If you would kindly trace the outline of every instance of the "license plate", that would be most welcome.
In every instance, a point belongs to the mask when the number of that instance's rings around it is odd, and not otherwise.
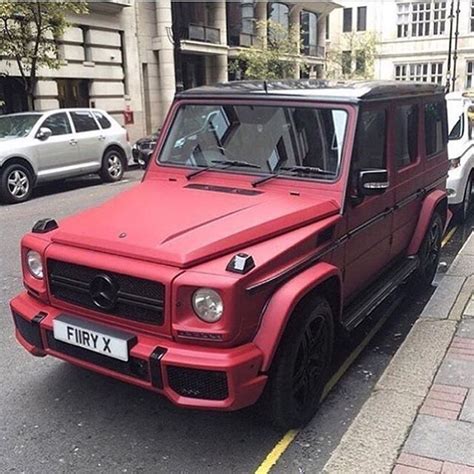
[[[98,353],[105,356],[127,362],[129,359],[129,349],[132,343],[136,340],[136,336],[129,333],[113,329],[69,315],[59,315],[53,322],[53,335],[56,340]]]

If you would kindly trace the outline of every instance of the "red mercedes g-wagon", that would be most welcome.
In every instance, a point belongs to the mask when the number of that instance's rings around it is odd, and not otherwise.
[[[350,333],[402,284],[412,277],[418,284],[430,285],[437,268],[441,239],[447,219],[445,184],[448,169],[446,111],[443,88],[429,84],[377,82],[333,84],[321,81],[287,81],[271,83],[239,82],[185,91],[176,97],[143,181],[105,204],[56,223],[53,219],[41,219],[22,240],[21,253],[25,291],[10,302],[18,341],[35,356],[49,355],[164,395],[178,406],[232,411],[255,403],[262,395],[276,425],[293,428],[309,421],[316,411],[328,376],[336,334]]]

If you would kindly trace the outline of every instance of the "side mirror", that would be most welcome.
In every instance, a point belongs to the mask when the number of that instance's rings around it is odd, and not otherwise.
[[[143,152],[141,152],[138,158],[138,162],[140,167],[144,170],[147,166],[150,160],[154,150],[152,148],[151,150],[147,150]]]
[[[44,141],[48,139],[52,134],[52,130],[46,127],[41,127],[37,133],[36,136],[36,138],[42,141]]]
[[[358,183],[359,192],[361,196],[369,196],[383,194],[389,186],[388,171],[383,169],[374,169],[372,170],[364,170],[359,172]]]

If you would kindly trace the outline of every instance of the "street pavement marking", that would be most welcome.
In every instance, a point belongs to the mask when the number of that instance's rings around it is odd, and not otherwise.
[[[258,468],[255,472],[255,474],[267,474],[286,450],[291,443],[295,438],[299,432],[299,430],[289,430],[283,437],[275,446]]]
[[[321,401],[325,399],[328,394],[341,378],[354,361],[361,353],[393,312],[389,311],[382,316],[363,340],[344,362],[335,374],[331,378],[326,385],[322,396]],[[255,472],[255,474],[268,474],[273,466],[277,463],[280,458],[284,453],[301,430],[289,430],[275,446]]]
[[[457,230],[459,228],[456,226],[454,226],[448,233],[443,240],[441,244],[442,249],[451,239]]]

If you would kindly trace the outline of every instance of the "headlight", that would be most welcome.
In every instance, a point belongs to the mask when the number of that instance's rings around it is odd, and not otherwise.
[[[37,251],[29,250],[26,255],[26,261],[28,269],[32,276],[38,279],[43,279],[43,266],[41,256]]]
[[[213,323],[219,321],[223,313],[223,301],[219,294],[214,290],[206,288],[201,288],[193,293],[192,302],[193,308],[197,316],[202,320],[209,323]]]
[[[450,159],[450,169],[454,169],[459,167],[460,165],[460,158],[456,158],[454,159]]]

